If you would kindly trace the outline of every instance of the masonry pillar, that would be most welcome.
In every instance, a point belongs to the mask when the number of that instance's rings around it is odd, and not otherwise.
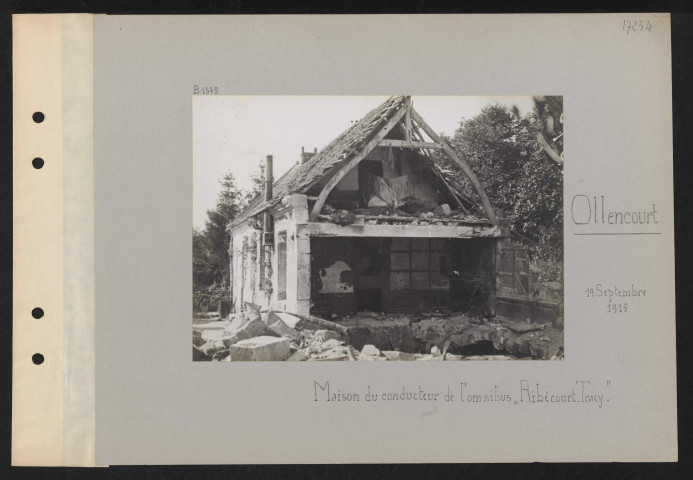
[[[230,298],[228,299],[231,303],[231,311],[234,312],[234,291],[235,285],[234,278],[234,239],[231,233],[230,240],[228,249],[229,261],[229,276],[228,280],[229,282],[229,286]]]
[[[306,195],[289,195],[282,201],[291,208],[290,220],[291,227],[287,232],[287,296],[286,300],[287,310],[302,315],[310,315],[310,289],[311,262],[309,220],[309,213]]]

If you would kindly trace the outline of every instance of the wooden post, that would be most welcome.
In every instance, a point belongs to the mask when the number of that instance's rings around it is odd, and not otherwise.
[[[411,112],[411,116],[426,133],[432,139],[441,145],[446,153],[457,163],[467,176],[475,189],[481,200],[482,205],[490,221],[494,226],[499,224],[487,195],[483,187],[474,173],[471,169],[454,151],[447,143],[444,139],[439,136],[424,120],[412,107]]]
[[[270,201],[272,199],[273,177],[273,155],[266,155],[265,174],[265,185],[264,198],[266,202]]]
[[[273,192],[273,155],[267,155],[266,157],[264,187],[264,199],[266,204],[272,200]],[[266,209],[263,214],[263,223],[262,238],[260,244],[261,246],[270,245],[274,242],[271,241],[271,235],[267,235],[272,232],[271,218],[269,213]]]
[[[406,110],[405,119],[405,140],[407,145],[410,146],[412,141],[412,134],[411,111],[412,107],[411,100],[411,96],[406,96],[405,99],[405,106]]]

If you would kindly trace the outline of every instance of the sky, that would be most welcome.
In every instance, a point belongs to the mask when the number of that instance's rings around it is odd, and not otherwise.
[[[266,155],[273,155],[275,179],[279,178],[298,161],[302,147],[311,152],[317,147],[319,151],[350,126],[386,100],[386,96],[207,96],[195,95],[193,102],[193,227],[204,229],[208,209],[214,209],[220,188],[219,181],[229,170],[233,173],[240,188],[247,189],[251,187],[250,176],[258,170]],[[477,115],[485,106],[496,103],[510,107],[517,106],[521,115],[529,113],[534,105],[531,97],[509,96],[482,97],[412,96],[412,106],[437,133],[453,134],[462,119],[470,119]]]

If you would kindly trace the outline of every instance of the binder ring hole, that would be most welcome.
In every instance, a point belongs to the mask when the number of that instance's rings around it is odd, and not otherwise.
[[[41,112],[35,112],[32,116],[33,121],[36,123],[41,123],[44,121],[45,117],[43,113]]]
[[[32,357],[32,362],[36,365],[41,365],[44,361],[44,357],[43,355],[39,353],[35,353]]]
[[[36,169],[41,169],[44,165],[44,161],[42,158],[38,157],[32,160],[32,166]]]
[[[32,315],[35,319],[39,319],[43,317],[44,313],[45,312],[41,309],[43,308],[35,307],[37,308],[32,309]]]

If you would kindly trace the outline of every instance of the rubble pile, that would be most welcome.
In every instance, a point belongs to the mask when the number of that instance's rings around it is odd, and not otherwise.
[[[343,317],[333,316],[338,323],[311,316],[301,316],[288,313],[268,310],[264,311],[248,311],[230,315],[226,320],[193,325],[193,359],[207,361],[418,361],[495,360],[521,358],[562,359],[563,334],[550,324],[540,324],[499,319],[474,318],[466,315],[441,312],[425,312],[408,315],[360,312],[356,315]],[[493,355],[463,355],[462,348],[488,341],[493,345]]]
[[[382,206],[366,208],[361,208],[353,210],[338,209],[326,204],[317,218],[320,221],[330,222],[340,225],[347,225],[351,224],[360,225],[368,224],[373,225],[407,225],[412,226],[423,225],[458,226],[481,225],[486,226],[490,225],[488,220],[460,210],[452,210],[448,204],[439,205],[434,202],[417,203],[413,208],[402,209],[411,206],[411,202],[400,208]]]

